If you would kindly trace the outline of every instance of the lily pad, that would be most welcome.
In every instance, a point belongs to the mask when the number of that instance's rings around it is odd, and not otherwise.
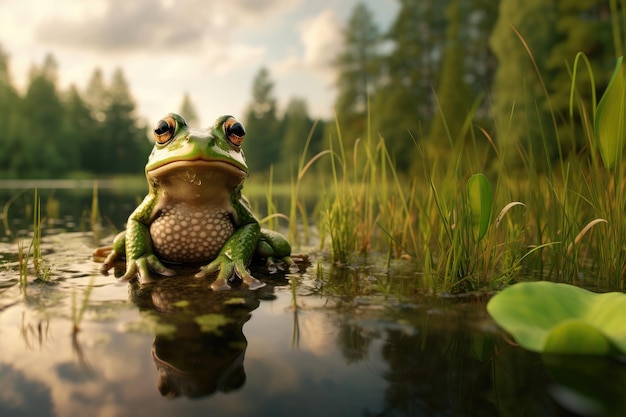
[[[613,349],[626,354],[626,294],[614,292],[599,294],[575,286],[541,281],[543,282],[521,283],[511,286],[492,298],[487,305],[487,310],[498,325],[511,334],[522,347],[532,351],[545,353],[582,354],[607,355]]]

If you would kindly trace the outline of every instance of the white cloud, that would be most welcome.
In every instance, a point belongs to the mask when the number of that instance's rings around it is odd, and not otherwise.
[[[0,0],[0,46],[8,55],[13,82],[22,92],[28,83],[29,66],[41,64],[46,54],[51,53],[59,64],[59,89],[66,89],[71,82],[83,89],[96,66],[109,78],[115,68],[121,68],[126,76],[138,107],[138,114],[151,122],[169,111],[176,111],[185,92],[189,93],[204,123],[211,123],[216,116],[225,112],[241,115],[249,100],[252,80],[259,67],[267,66],[276,80],[277,97],[282,103],[294,96],[306,98],[314,115],[327,115],[333,101],[336,72],[330,64],[341,49],[341,25],[357,0],[321,0],[314,2],[298,0],[43,0]],[[377,15],[393,15],[395,0],[366,0],[377,9]]]
[[[228,47],[230,36],[247,25],[255,24],[270,15],[274,16],[285,12],[297,4],[301,0],[214,0],[210,2],[203,0],[185,0],[156,2],[152,0],[108,0],[100,2],[96,12],[73,13],[71,7],[63,7],[51,12],[48,18],[39,24],[36,32],[40,41],[83,49],[93,49],[105,51],[139,51],[154,50],[164,53],[179,49],[196,48],[205,45]]]
[[[332,9],[326,9],[313,18],[305,19],[299,26],[301,50],[293,50],[288,57],[273,66],[273,71],[280,75],[287,74],[299,70],[309,70],[329,85],[335,81],[336,72],[332,66],[332,62],[342,50],[342,29],[341,20]]]
[[[314,18],[305,21],[301,27],[301,37],[305,48],[304,59],[305,65],[314,71],[326,78],[335,74],[332,70],[332,62],[338,56],[342,49],[343,44],[342,37],[342,26],[339,18],[332,10],[326,10]]]

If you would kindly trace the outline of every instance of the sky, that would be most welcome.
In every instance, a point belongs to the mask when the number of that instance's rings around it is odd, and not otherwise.
[[[73,84],[84,90],[95,68],[100,68],[108,82],[117,67],[123,70],[137,105],[137,116],[155,122],[167,113],[180,111],[183,94],[188,93],[203,125],[211,124],[219,115],[228,114],[243,118],[245,108],[250,101],[253,78],[263,66],[268,68],[274,84],[274,93],[282,110],[292,96],[306,99],[311,117],[331,117],[335,91],[336,70],[329,63],[341,51],[343,28],[358,0],[57,0],[0,0],[0,47],[8,56],[13,84],[23,90],[27,84],[29,71],[33,64],[41,65],[47,53],[52,54],[59,66],[58,87],[65,89]],[[397,0],[363,0],[373,14],[380,29],[387,30],[398,10]]]

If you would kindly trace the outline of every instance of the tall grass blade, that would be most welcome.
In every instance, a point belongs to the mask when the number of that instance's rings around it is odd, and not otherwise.
[[[594,127],[599,146],[602,159],[605,166],[610,169],[614,168],[616,164],[622,157],[625,138],[624,121],[626,118],[625,96],[626,88],[626,82],[622,65],[623,57],[618,58],[614,72],[608,86],[603,95],[598,105]]]
[[[487,232],[491,216],[493,200],[493,193],[489,181],[484,174],[479,173],[471,176],[467,182],[466,186],[474,234],[476,241],[480,241],[484,237]]]

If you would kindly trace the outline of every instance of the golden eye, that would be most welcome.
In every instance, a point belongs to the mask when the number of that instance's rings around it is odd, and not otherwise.
[[[242,123],[238,122],[235,118],[231,117],[224,122],[224,130],[229,141],[233,144],[240,147],[245,138],[245,129]]]
[[[176,122],[174,118],[170,116],[160,120],[156,125],[153,132],[155,139],[158,144],[164,144],[173,138],[176,127]]]

